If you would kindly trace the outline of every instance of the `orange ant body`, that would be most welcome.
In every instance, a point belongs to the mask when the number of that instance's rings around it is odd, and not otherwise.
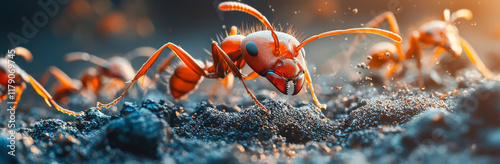
[[[357,28],[342,30],[335,30],[322,33],[311,37],[300,43],[293,35],[282,32],[275,31],[267,19],[258,11],[252,7],[242,3],[236,2],[224,2],[219,5],[219,9],[223,11],[240,11],[251,15],[257,18],[266,26],[268,30],[258,31],[245,36],[237,34],[237,29],[233,27],[227,37],[222,41],[220,47],[214,40],[211,45],[213,64],[205,66],[180,47],[170,42],[164,45],[160,48],[152,55],[135,75],[130,82],[121,95],[110,103],[105,104],[98,102],[94,109],[108,108],[114,105],[124,98],[127,92],[134,82],[145,76],[146,72],[151,68],[165,48],[171,49],[175,55],[183,61],[184,65],[177,67],[176,72],[171,80],[174,97],[179,97],[191,90],[195,89],[197,84],[204,78],[225,78],[231,72],[240,80],[253,101],[260,108],[266,112],[268,111],[256,98],[243,80],[247,80],[256,78],[260,76],[266,77],[274,86],[284,94],[288,94],[288,82],[292,82],[294,86],[293,95],[299,93],[304,83],[308,83],[314,101],[320,108],[326,108],[326,105],[321,104],[316,97],[313,89],[310,75],[304,58],[305,54],[304,46],[313,41],[320,38],[348,33],[370,33],[380,35],[391,39],[397,42],[401,42],[401,37],[393,32],[379,29],[369,28]],[[254,71],[248,75],[243,75],[240,70],[246,62]],[[171,61],[174,55],[170,55],[160,66],[158,70],[166,68]],[[77,113],[63,108],[62,112],[75,116],[83,115],[84,112]],[[52,97],[45,92],[39,92],[46,100]],[[45,91],[38,88],[34,87],[39,91]]]
[[[392,76],[401,65],[402,61],[409,59],[415,59],[419,73],[419,83],[420,87],[424,87],[422,71],[422,50],[428,47],[435,47],[435,55],[433,56],[433,60],[437,60],[444,51],[455,57],[460,57],[460,56],[464,50],[470,60],[476,67],[482,75],[488,79],[497,79],[490,70],[486,68],[486,67],[477,54],[467,41],[459,35],[457,27],[453,24],[457,19],[462,18],[469,20],[472,18],[472,12],[466,9],[462,9],[455,12],[450,15],[450,10],[444,9],[443,20],[435,20],[421,25],[417,30],[412,32],[409,42],[409,47],[405,54],[400,43],[396,42],[394,44],[387,42],[380,42],[371,47],[369,51],[369,58],[368,67],[378,69],[384,64],[389,62],[394,64],[389,70],[386,75],[386,79]],[[398,34],[400,33],[398,24],[394,15],[392,12],[389,11],[381,14],[366,24],[366,27],[375,27],[381,24],[384,20],[388,21],[391,31]],[[353,42],[346,56],[350,56],[353,52],[359,38],[364,37],[360,35]],[[399,54],[397,55],[389,55],[391,54]]]

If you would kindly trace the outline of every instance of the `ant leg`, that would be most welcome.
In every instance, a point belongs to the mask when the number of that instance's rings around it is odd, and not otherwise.
[[[163,60],[158,67],[156,71],[156,73],[153,78],[152,81],[154,83],[156,82],[162,72],[166,70],[166,68],[170,65],[174,58],[176,56],[174,52],[172,52],[174,51],[170,52],[168,56],[164,59]]]
[[[17,105],[21,98],[21,96],[23,92],[26,87],[26,83],[25,85],[24,83],[20,85],[15,88],[16,97],[15,98],[13,101],[15,105],[13,106],[15,106],[14,109],[17,109]]]
[[[217,79],[215,83],[214,88],[213,88],[211,93],[210,94],[208,99],[210,102],[214,102],[213,100],[215,96],[215,94],[220,82],[220,79]]]
[[[314,88],[313,87],[312,80],[309,73],[305,59],[303,57],[304,71],[305,81],[308,85],[310,89],[312,97],[314,101],[317,106],[323,109],[326,109],[327,107],[327,105],[325,104],[321,104],[315,94]],[[321,113],[321,111],[317,111],[320,113]]]
[[[437,47],[437,49],[434,55],[433,56],[433,61],[437,61],[441,55],[444,50],[443,48],[439,47]]]
[[[428,64],[425,64],[429,67],[433,67],[435,63],[439,63],[439,57],[441,57],[442,53],[443,55],[444,49],[440,47],[436,47],[434,54],[431,59],[430,59]]]
[[[80,116],[84,114],[84,112],[75,112],[64,108],[57,104],[49,93],[45,90],[41,84],[32,77],[29,75],[26,76],[28,77],[30,83],[38,94],[42,97],[43,97],[48,106],[51,107],[52,105],[50,104],[53,104],[57,110],[63,113],[67,114],[71,116]]]
[[[256,78],[260,77],[260,75],[254,71],[248,75],[244,76],[243,79],[248,80],[252,80]]]
[[[86,61],[90,62],[104,68],[107,68],[108,62],[106,60],[96,56],[95,55],[91,55],[85,52],[72,52],[74,53],[70,53],[65,56],[65,60],[68,62],[71,62],[79,60]]]
[[[225,88],[227,92],[228,90],[228,92],[232,89],[234,81],[234,75],[230,74],[229,74],[224,78],[222,79],[221,83]]]
[[[387,81],[396,71],[398,67],[399,68],[400,63],[398,62],[394,62],[394,64],[389,70],[385,78],[386,78]]]
[[[420,35],[417,31],[414,31],[410,39],[410,47],[407,51],[406,55],[408,58],[413,57],[415,58],[415,62],[416,62],[419,74],[418,81],[420,88],[421,88],[425,87],[423,77],[422,69],[422,65],[421,56],[422,56],[421,49],[418,39]]]
[[[401,42],[402,38],[399,35],[389,31],[379,29],[369,28],[350,28],[352,29],[338,30],[334,30],[325,32],[312,36],[305,40],[299,45],[295,47],[295,51],[299,51],[300,50],[307,44],[317,39],[335,35],[338,35],[350,33],[368,33],[375,34],[389,38],[395,41],[396,42]],[[311,80],[306,64],[305,59],[303,59],[304,62],[306,81],[309,85],[311,89],[312,94],[316,104],[320,107],[322,108],[326,108],[327,107],[323,104],[319,103],[314,93]]]
[[[400,32],[398,24],[396,19],[393,13],[389,11],[388,11],[379,15],[370,21],[365,25],[365,27],[372,28],[374,28],[380,25],[386,19],[390,27],[391,32],[395,33],[399,35],[400,35]],[[359,34],[351,44],[351,45],[346,53],[347,59],[350,59],[350,57],[354,52],[355,48],[359,42],[359,39],[363,39],[366,34]],[[405,58],[404,54],[403,53],[402,46],[400,42],[394,42],[396,47],[399,54],[400,60],[404,60]]]
[[[136,48],[133,50],[124,55],[125,59],[126,59],[130,61],[138,57],[150,57],[156,50],[156,49],[152,47],[144,46],[145,47],[140,47]]]
[[[115,95],[126,86],[125,82],[120,79],[114,78],[110,79],[108,80],[110,80],[108,84],[107,84],[102,87],[102,90],[105,91],[107,97],[108,98]]]
[[[143,77],[156,61],[165,48],[170,48],[186,65],[187,66],[196,73],[202,76],[207,77],[212,77],[205,73],[205,72],[192,56],[187,53],[186,51],[174,44],[170,42],[166,44],[165,44],[154,53],[139,70],[136,74],[134,78],[129,82],[129,84],[122,94],[117,98],[111,102],[106,104],[103,104],[99,102],[97,102],[97,107],[99,110],[103,108],[101,107],[108,108],[114,105],[124,98],[127,92],[130,88],[134,82],[136,82],[139,78]]]
[[[481,60],[475,51],[472,47],[464,38],[460,37],[460,42],[470,60],[484,77],[488,79],[491,79],[500,80],[496,77],[494,77],[493,73],[489,70]]]
[[[213,56],[217,56],[221,58],[221,59],[230,69],[236,77],[238,77],[244,86],[247,92],[256,105],[267,113],[270,111],[262,105],[248,88],[246,84],[243,79],[243,77],[240,71],[234,63],[226,53],[218,46],[216,42],[212,42],[212,50],[216,50],[212,52],[213,54]],[[227,71],[225,70],[217,70],[220,71]],[[219,62],[218,61],[214,61],[214,63],[215,65],[215,62]]]
[[[72,79],[60,69],[54,66],[51,66],[44,74],[41,79],[40,82],[41,85],[45,85],[48,81],[49,79],[49,75],[51,74],[58,79],[58,80],[63,86],[71,89],[72,90],[78,90],[82,87],[74,83]]]

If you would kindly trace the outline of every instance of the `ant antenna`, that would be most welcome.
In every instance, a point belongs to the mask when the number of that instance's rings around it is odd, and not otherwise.
[[[402,41],[402,39],[398,34],[385,30],[374,28],[350,28],[352,29],[338,30],[328,31],[311,37],[302,42],[302,43],[294,49],[298,52],[304,46],[310,42],[320,38],[336,35],[338,35],[350,33],[369,33],[378,35],[386,37],[393,40],[398,43]]]
[[[473,15],[471,11],[467,9],[461,9],[451,14],[451,16],[450,23],[454,23],[457,19],[462,18],[468,20],[472,19]]]
[[[242,3],[236,2],[223,2],[219,4],[219,9],[222,11],[239,11],[247,13],[257,18],[258,19],[270,30],[275,43],[275,55],[279,54],[279,42],[278,38],[273,29],[270,23],[265,16],[262,15],[259,11],[252,7]]]
[[[107,60],[101,58],[94,55],[89,54],[85,52],[72,52],[67,54],[66,53],[65,59],[67,62],[71,62],[79,60],[86,61],[90,62],[96,65],[101,67],[106,68],[108,67],[108,61],[105,61]]]
[[[443,20],[446,22],[450,23],[453,21],[450,21],[450,10],[449,9],[445,9],[443,12]]]

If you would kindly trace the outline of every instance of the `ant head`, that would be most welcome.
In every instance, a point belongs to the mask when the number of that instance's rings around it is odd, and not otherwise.
[[[379,68],[386,63],[390,61],[392,61],[397,62],[399,59],[399,55],[397,55],[397,50],[396,46],[392,43],[386,42],[379,42],[371,47],[368,52],[369,52],[369,60],[367,64],[371,68]]]
[[[463,52],[460,42],[460,38],[458,30],[456,26],[452,25],[447,22],[443,21],[432,21],[421,26],[416,35],[419,35],[420,41],[428,45],[431,45],[443,48],[444,49],[453,56],[460,56]]]
[[[299,43],[295,37],[281,32],[275,32],[266,17],[265,17],[258,11],[252,7],[242,3],[236,2],[224,2],[219,5],[219,9],[223,11],[239,11],[247,13],[259,19],[268,29],[267,31],[261,31],[250,34],[242,41],[240,47],[246,62],[251,68],[262,76],[264,76],[279,89],[282,93],[287,94],[288,92],[288,82],[292,81],[294,84],[294,90],[293,94],[297,94],[301,90],[304,80],[304,72],[306,64],[304,60],[304,55],[305,55],[303,47],[309,43],[319,38],[347,33],[371,33],[376,34],[390,38],[397,42],[401,42],[401,37],[394,33],[388,31],[370,28],[356,28],[344,30],[337,30],[325,32],[311,37],[300,43]],[[305,63],[300,63],[299,61],[303,61]]]
[[[459,32],[457,28],[454,24],[458,19],[462,18],[468,20],[472,19],[472,12],[467,9],[460,9],[455,12],[450,14],[450,11],[446,8],[443,13],[443,21],[434,21],[424,24],[419,30],[419,34],[421,41],[427,44],[432,45],[438,46],[444,49],[453,56],[457,57],[461,55],[463,50],[461,46]]]
[[[304,83],[304,65],[300,62],[303,60],[304,50],[299,51],[295,51],[295,49],[300,43],[296,38],[288,34],[280,32],[276,32],[277,36],[280,41],[278,50],[275,49],[275,43],[269,30],[252,33],[244,38],[241,43],[241,48],[244,59],[251,68],[260,75],[265,77],[280,91],[285,94],[289,94],[288,87],[289,87],[288,83],[292,82],[294,86],[293,95],[299,93]]]
[[[280,32],[275,32],[266,17],[264,16],[257,10],[252,7],[242,3],[236,2],[224,2],[219,5],[219,9],[223,11],[239,11],[247,13],[259,19],[268,29],[268,30],[256,32],[248,35],[243,40],[240,45],[244,59],[251,68],[260,75],[265,77],[279,90],[284,94],[288,93],[289,82],[293,82],[294,88],[293,95],[297,94],[302,88],[304,81],[304,71],[303,66],[298,59],[302,59],[303,55],[298,55],[304,51],[295,51],[299,44],[300,44],[296,38],[288,34]]]
[[[4,58],[0,58],[0,74],[2,75],[0,78],[0,85],[2,85],[6,86],[10,83],[8,81],[10,80],[7,76],[9,68],[10,69],[11,69],[8,63],[8,60]],[[12,64],[14,67],[16,74],[15,78],[12,80],[14,80],[14,84],[10,84],[15,86],[19,85],[25,81],[27,81],[26,73],[15,64]]]

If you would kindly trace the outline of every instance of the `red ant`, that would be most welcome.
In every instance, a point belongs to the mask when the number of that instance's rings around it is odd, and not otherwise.
[[[451,14],[449,10],[445,8],[443,15],[443,20],[437,20],[431,21],[420,26],[417,30],[412,32],[408,50],[404,53],[400,42],[393,43],[383,42],[375,44],[369,51],[369,58],[368,67],[378,69],[384,64],[390,62],[394,63],[394,64],[387,73],[386,78],[387,79],[392,76],[401,65],[402,61],[414,58],[416,62],[419,73],[419,84],[422,89],[424,86],[422,71],[422,50],[428,47],[435,47],[435,53],[433,57],[433,61],[437,60],[444,50],[454,57],[460,57],[460,56],[464,50],[470,60],[476,67],[482,75],[488,79],[498,79],[484,64],[469,43],[459,35],[457,27],[453,24],[457,19],[462,18],[468,20],[472,19],[472,13],[470,10],[464,9],[459,10]],[[379,15],[365,25],[369,27],[373,28],[381,24],[384,20],[388,21],[391,31],[397,34],[400,33],[398,24],[394,15],[392,12],[388,11]],[[353,52],[355,47],[362,35],[359,35],[353,42],[346,54],[349,57]],[[389,55],[397,53],[399,55]]]
[[[304,58],[305,54],[304,46],[313,41],[320,38],[349,33],[371,33],[387,37],[397,42],[401,42],[401,37],[394,33],[384,30],[372,28],[355,28],[343,30],[335,30],[322,33],[311,37],[300,43],[293,35],[282,32],[275,31],[265,16],[252,7],[242,3],[236,2],[224,2],[219,5],[219,9],[223,11],[239,11],[250,14],[258,19],[266,26],[268,30],[254,32],[246,36],[238,35],[236,28],[231,28],[229,35],[222,41],[220,47],[214,40],[211,45],[213,64],[205,67],[203,63],[195,59],[180,47],[170,42],[164,45],[156,51],[140,69],[120,96],[108,104],[97,103],[97,109],[108,108],[119,102],[125,95],[134,82],[143,77],[156,61],[165,48],[169,48],[183,61],[184,65],[179,66],[170,81],[172,90],[173,97],[179,97],[194,89],[203,77],[208,78],[224,78],[231,72],[240,80],[253,101],[260,108],[267,112],[269,111],[260,103],[249,89],[243,79],[248,80],[256,78],[260,76],[266,77],[275,87],[283,93],[287,95],[289,87],[288,82],[293,82],[294,88],[292,95],[299,93],[304,83],[308,83],[314,101],[320,108],[326,108],[326,105],[320,103],[316,97],[312,85],[312,81]],[[248,75],[244,75],[239,71],[247,63],[254,71]],[[170,63],[172,56],[165,61],[160,68],[164,68]]]
[[[239,11],[247,13],[259,19],[269,30],[258,31],[245,36],[237,34],[237,28],[231,28],[229,35],[222,41],[220,47],[214,40],[212,43],[212,49],[213,65],[204,67],[202,63],[192,57],[184,50],[180,47],[170,42],[161,47],[143,66],[136,75],[122,95],[110,103],[106,104],[98,103],[98,108],[107,108],[115,104],[124,97],[131,84],[143,76],[152,66],[164,49],[168,47],[186,64],[177,67],[175,72],[170,81],[173,97],[179,97],[194,89],[201,81],[202,77],[209,78],[225,78],[227,74],[231,72],[240,80],[253,101],[257,105],[266,112],[268,111],[256,98],[243,80],[250,80],[260,76],[266,77],[278,90],[287,95],[289,87],[288,82],[293,82],[294,88],[292,95],[299,93],[305,81],[309,85],[314,102],[321,108],[326,108],[326,105],[320,103],[316,97],[313,89],[310,75],[304,58],[305,54],[304,46],[312,41],[320,38],[348,33],[371,33],[387,37],[399,43],[401,40],[400,36],[394,33],[383,30],[371,28],[355,28],[351,29],[330,31],[315,35],[307,39],[301,43],[293,36],[289,34],[275,31],[265,16],[252,7],[242,3],[236,2],[224,2],[219,5],[219,9],[223,11]],[[254,71],[248,75],[243,75],[239,70],[247,63]],[[168,62],[172,58],[167,58]]]

